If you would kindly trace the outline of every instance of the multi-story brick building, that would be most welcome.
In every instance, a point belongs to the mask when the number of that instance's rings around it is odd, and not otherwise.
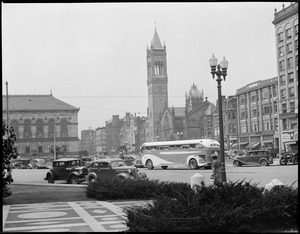
[[[276,135],[278,123],[278,110],[277,77],[256,81],[238,89],[236,93],[237,101],[238,139],[240,143],[249,143],[245,148],[251,148],[259,145],[270,146],[274,145],[278,148],[278,139],[274,138]]]
[[[275,10],[273,23],[275,27],[275,33],[277,57],[278,89],[279,120],[279,131],[280,149],[283,148],[282,142],[289,139],[298,138],[298,109],[299,111],[298,86],[298,2],[292,2],[289,6],[285,8],[284,3],[281,11]]]
[[[68,156],[79,156],[78,115],[79,109],[56,98],[51,94],[49,95],[8,95],[8,109],[6,96],[2,96],[3,110],[2,108],[3,122],[4,124],[8,123],[14,130],[17,138],[15,144],[15,146],[20,157],[31,159],[34,157],[47,158],[54,158],[53,150],[54,144],[56,148],[57,157]],[[9,118],[7,123],[7,109]]]
[[[117,152],[119,148],[120,144],[120,130],[123,125],[124,125],[124,121],[119,118],[119,115],[113,115],[111,120],[107,121],[106,122],[105,128],[106,134],[106,148],[109,155],[115,155]]]
[[[105,127],[99,127],[95,129],[96,135],[96,143],[95,141],[96,147],[96,151],[97,155],[105,155],[107,154],[106,145],[106,134]]]
[[[89,154],[87,155],[95,155],[96,151],[96,131],[92,129],[87,129],[89,130],[82,130],[81,133],[81,151],[85,151]]]

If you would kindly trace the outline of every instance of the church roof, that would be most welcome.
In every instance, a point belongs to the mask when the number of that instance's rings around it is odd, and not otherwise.
[[[9,95],[8,98],[8,107],[9,111],[39,111],[66,110],[79,111],[79,109],[56,98],[51,95]],[[3,112],[7,110],[6,96],[4,94],[2,97]]]
[[[155,27],[155,30],[153,38],[151,42],[151,46],[152,45],[154,49],[163,49],[163,48],[158,35]]]
[[[216,106],[212,103],[210,103],[205,113],[207,115],[211,115],[215,112],[216,108]]]

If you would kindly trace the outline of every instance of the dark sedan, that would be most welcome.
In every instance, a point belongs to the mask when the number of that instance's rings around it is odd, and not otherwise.
[[[147,178],[146,174],[144,172],[140,172],[135,166],[127,166],[125,161],[121,159],[115,158],[108,158],[106,159],[102,159],[96,160],[92,162],[89,169],[88,170],[88,174],[86,177],[86,181],[88,182],[92,182],[94,181],[104,179],[102,180],[109,179],[116,180],[137,179],[143,179]]]

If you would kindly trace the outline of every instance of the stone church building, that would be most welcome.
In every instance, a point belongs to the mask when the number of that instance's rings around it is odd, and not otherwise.
[[[185,139],[194,139],[207,137],[212,138],[213,136],[212,124],[204,125],[210,121],[212,121],[213,112],[215,111],[215,105],[211,103],[206,98],[205,101],[203,91],[198,90],[196,85],[194,83],[189,91],[189,92],[185,94],[185,107],[168,107],[168,85],[166,44],[162,45],[155,27],[154,35],[149,49],[147,46],[147,76],[148,98],[148,114],[149,120],[147,123],[147,131],[146,142]]]

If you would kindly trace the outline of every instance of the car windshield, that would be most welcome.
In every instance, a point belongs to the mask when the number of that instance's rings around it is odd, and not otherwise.
[[[68,166],[72,166],[70,167],[76,166],[80,166],[80,161],[78,160],[74,161],[71,161],[66,163],[67,165]]]
[[[121,160],[117,161],[115,161],[111,162],[111,166],[113,167],[117,167],[124,166],[124,162]]]

